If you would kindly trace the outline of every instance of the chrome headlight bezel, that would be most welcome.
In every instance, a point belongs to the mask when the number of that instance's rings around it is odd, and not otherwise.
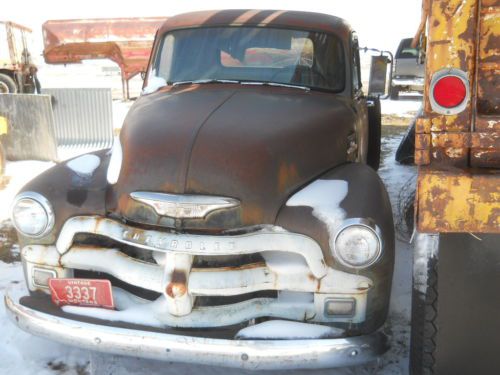
[[[21,234],[26,237],[35,238],[39,238],[43,237],[53,229],[55,221],[55,217],[53,209],[50,203],[47,198],[40,194],[36,192],[29,191],[18,194],[15,198],[11,208],[11,219],[16,230]],[[30,201],[35,203],[39,205],[43,210],[45,214],[46,218],[46,222],[42,229],[36,233],[28,233],[23,230],[20,225],[16,219],[15,214],[15,209],[18,204],[24,201]]]
[[[373,220],[365,218],[353,218],[345,220],[336,232],[333,242],[333,247],[332,252],[335,260],[344,266],[353,269],[364,269],[369,267],[376,263],[380,259],[383,252],[383,243],[381,229],[375,224]],[[339,249],[338,242],[339,236],[346,230],[354,227],[361,228],[370,232],[377,243],[377,247],[373,256],[368,259],[364,264],[353,264],[348,262],[342,254],[342,250]]]

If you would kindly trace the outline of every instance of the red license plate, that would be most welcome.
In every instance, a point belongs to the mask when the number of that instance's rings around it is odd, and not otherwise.
[[[70,305],[94,307],[100,307],[110,309],[114,309],[114,304],[111,284],[109,280],[93,279],[76,279],[72,278],[60,279],[54,278],[49,280],[49,286],[51,293],[53,303],[59,306]]]

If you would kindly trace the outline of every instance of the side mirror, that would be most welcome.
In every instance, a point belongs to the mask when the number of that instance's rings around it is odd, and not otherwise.
[[[140,74],[141,79],[144,81],[146,77],[146,71],[141,71]]]
[[[389,66],[388,58],[385,56],[371,56],[371,63],[369,80],[368,95],[371,96],[383,96],[386,94],[387,78],[388,64]]]
[[[388,98],[392,79],[393,56],[391,52],[387,51],[382,51],[381,50],[366,48],[359,49],[365,52],[372,52],[378,54],[371,56],[371,63],[368,90],[368,96],[379,97],[383,99]]]

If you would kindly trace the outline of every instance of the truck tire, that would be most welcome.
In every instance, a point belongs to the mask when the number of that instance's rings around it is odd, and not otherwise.
[[[367,101],[373,103],[368,105],[368,126],[369,124],[368,137],[367,164],[371,167],[376,171],[378,170],[380,165],[381,151],[381,107],[379,98],[373,98],[369,97]]]
[[[17,87],[15,81],[9,76],[5,74],[1,73],[0,74],[0,93],[16,93],[17,91]]]
[[[395,86],[391,86],[390,93],[390,99],[393,100],[398,100],[399,98],[399,94],[400,90],[399,87]]]
[[[411,321],[410,358],[410,375],[435,375],[435,362],[436,341],[438,330],[437,320],[438,286],[438,259],[437,255],[438,237],[424,234],[417,234],[413,262],[414,266],[413,277]]]

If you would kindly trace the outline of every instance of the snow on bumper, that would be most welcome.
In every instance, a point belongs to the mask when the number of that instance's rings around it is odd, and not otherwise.
[[[55,340],[67,344],[98,351],[123,355],[130,355],[160,360],[193,363],[259,370],[267,369],[326,368],[352,366],[372,361],[387,350],[387,338],[379,332],[364,336],[334,339],[288,340],[228,340],[193,337],[153,332],[89,323],[52,315],[21,305],[20,298],[28,294],[28,290],[17,283],[7,290],[5,296],[5,304],[9,315],[20,328],[35,335]]]

